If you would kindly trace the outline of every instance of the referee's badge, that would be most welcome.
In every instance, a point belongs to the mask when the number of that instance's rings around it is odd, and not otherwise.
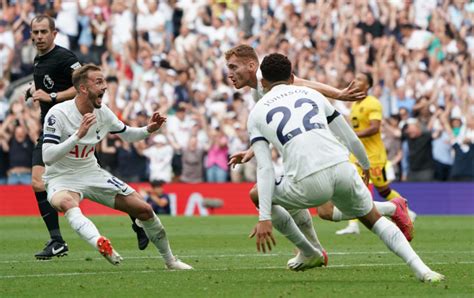
[[[51,77],[47,74],[44,77],[43,81],[43,85],[48,89],[52,89],[54,86],[54,82]]]

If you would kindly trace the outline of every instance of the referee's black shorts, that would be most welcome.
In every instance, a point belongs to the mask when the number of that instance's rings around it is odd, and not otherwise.
[[[41,134],[38,139],[32,154],[32,166],[40,166],[45,167],[45,165],[43,161],[42,155],[43,135],[44,134]]]

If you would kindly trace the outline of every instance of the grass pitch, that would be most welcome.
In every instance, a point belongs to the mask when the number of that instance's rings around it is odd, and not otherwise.
[[[174,253],[194,267],[193,271],[167,271],[155,248],[151,245],[144,251],[137,250],[135,235],[131,229],[128,217],[114,217],[91,217],[101,232],[112,240],[114,247],[125,259],[120,266],[112,266],[72,231],[65,220],[61,218],[62,233],[70,247],[69,256],[48,261],[36,261],[32,255],[40,249],[47,238],[45,228],[40,217],[0,217],[0,297],[34,296],[39,297],[91,296],[98,297],[350,297],[404,296],[408,297],[435,296],[474,297],[474,217],[449,217],[419,216],[415,224],[416,232],[412,245],[426,263],[435,270],[446,275],[447,281],[437,284],[423,284],[416,279],[409,268],[397,257],[387,250],[375,235],[364,229],[360,235],[336,236],[333,232],[345,226],[346,222],[332,223],[315,218],[315,224],[319,238],[329,253],[329,266],[302,272],[292,272],[286,269],[286,261],[292,257],[293,246],[275,231],[277,238],[277,245],[271,254],[257,254],[254,241],[246,238],[256,221],[257,217],[162,217]]]

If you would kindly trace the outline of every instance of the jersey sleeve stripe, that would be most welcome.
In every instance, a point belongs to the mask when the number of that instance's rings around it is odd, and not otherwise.
[[[263,137],[256,137],[252,139],[250,143],[251,143],[252,146],[255,142],[260,141],[264,141],[268,143],[269,143],[267,139]]]
[[[42,142],[45,143],[59,144],[60,142],[56,140],[48,139],[46,139]]]
[[[125,131],[127,127],[128,126],[124,126],[124,128],[122,130],[118,131],[111,131],[110,133],[112,134],[116,134],[125,132]]]
[[[327,117],[327,122],[328,124],[332,122],[336,117],[340,115],[340,114],[336,109],[333,114]]]
[[[44,137],[45,139],[48,138],[60,140],[60,137],[56,135],[52,134],[45,134]]]

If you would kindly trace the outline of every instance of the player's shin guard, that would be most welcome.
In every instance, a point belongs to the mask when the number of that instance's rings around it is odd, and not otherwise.
[[[65,216],[68,221],[70,225],[76,232],[80,237],[90,244],[95,248],[97,248],[97,241],[100,236],[99,232],[95,225],[86,217],[82,213],[79,207],[75,207],[68,210],[65,214]]]
[[[297,226],[300,230],[313,246],[322,251],[323,249],[313,225],[312,217],[310,211],[307,209],[301,209],[299,210],[288,210],[288,212],[295,222]]]
[[[379,236],[379,237],[386,245],[389,249],[406,262],[415,273],[418,278],[422,279],[425,274],[431,271],[424,263],[412,248],[407,240],[403,234],[397,226],[392,222],[385,217],[381,217],[374,225],[372,228],[372,232]]]
[[[276,230],[277,230],[289,240],[300,250],[303,255],[307,257],[316,255],[322,256],[322,251],[314,247],[306,238],[297,226],[295,222],[291,217],[287,210],[280,206],[274,205],[272,208],[272,223]]]
[[[150,219],[143,221],[137,219],[136,221],[139,226],[143,228],[146,234],[149,239],[157,248],[160,254],[167,264],[175,260],[170,248],[170,246],[166,234],[166,232],[157,215],[155,215]]]
[[[58,212],[51,206],[47,200],[47,194],[44,190],[43,192],[35,192],[35,195],[40,213],[46,225],[50,235],[51,239],[57,240],[59,242],[64,242],[64,241],[61,235],[58,218]]]

